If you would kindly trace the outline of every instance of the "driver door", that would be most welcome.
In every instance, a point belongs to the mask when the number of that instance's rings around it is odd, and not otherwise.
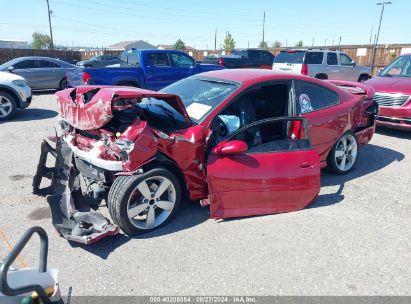
[[[305,119],[301,117],[286,117],[261,120],[243,127],[221,142],[213,149],[208,158],[207,169],[211,218],[226,218],[268,214],[295,211],[303,208],[315,200],[320,190],[320,165],[318,152],[312,148]],[[261,138],[257,141],[252,137],[258,129]]]

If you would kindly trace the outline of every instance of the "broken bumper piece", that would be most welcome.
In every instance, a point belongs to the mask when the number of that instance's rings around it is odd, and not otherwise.
[[[55,141],[56,148],[54,148],[45,140],[42,142],[40,159],[33,182],[33,193],[38,195],[47,196],[47,200],[50,206],[53,224],[61,236],[68,240],[88,244],[93,243],[106,236],[111,235],[116,235],[120,229],[100,213],[93,210],[88,202],[87,198],[83,196],[80,185],[79,174],[74,165],[73,158],[73,152],[62,137],[57,137],[50,140]],[[47,167],[47,161],[49,154],[55,158],[55,167]],[[46,178],[51,180],[50,186],[41,188],[41,182]]]

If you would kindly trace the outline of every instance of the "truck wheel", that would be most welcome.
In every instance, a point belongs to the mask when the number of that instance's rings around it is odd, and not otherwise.
[[[358,157],[358,143],[356,138],[354,134],[350,131],[348,131],[335,143],[328,156],[327,161],[328,168],[333,172],[337,174],[341,175],[345,174],[349,172],[353,169]]]
[[[163,168],[155,168],[143,174],[131,176],[120,176],[115,179],[109,192],[108,201],[108,209],[113,220],[127,235],[132,236],[152,231],[165,225],[170,222],[177,212],[181,201],[181,188],[178,178],[170,171]]]
[[[364,74],[360,75],[360,76],[358,80],[358,82],[364,82],[368,80],[370,78],[369,75]]]
[[[325,74],[317,74],[315,77],[315,78],[325,80],[323,79],[328,79],[328,76]]]
[[[11,119],[15,114],[17,110],[17,104],[15,98],[9,94],[5,92],[0,92],[0,121],[3,121]]]
[[[139,84],[135,82],[130,81],[128,82],[119,82],[115,85],[120,86],[127,86],[131,87],[140,88],[140,85]]]

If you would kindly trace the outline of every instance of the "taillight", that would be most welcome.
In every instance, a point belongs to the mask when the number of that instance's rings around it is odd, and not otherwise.
[[[88,84],[89,80],[91,79],[91,75],[89,73],[85,72],[83,72],[83,77],[82,75],[83,82],[84,84]]]
[[[222,66],[224,65],[224,59],[220,58],[218,60],[218,64]]]
[[[308,65],[304,63],[303,65],[302,63],[301,74],[304,75],[308,75]]]

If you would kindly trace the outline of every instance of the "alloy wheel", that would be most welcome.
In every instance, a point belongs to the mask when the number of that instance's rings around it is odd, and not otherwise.
[[[7,117],[11,112],[13,108],[11,101],[6,97],[4,96],[0,96],[0,117]]]
[[[132,192],[128,201],[127,208],[127,215],[133,225],[140,229],[152,229],[162,224],[170,215],[173,210],[176,203],[176,191],[172,182],[167,178],[163,176],[153,176],[155,177],[150,177],[140,182]]]
[[[346,134],[342,137],[341,137],[337,144],[335,152],[335,162],[338,168],[342,171],[347,171],[351,169],[354,164],[356,160],[358,151],[358,147],[357,142],[353,135],[349,134]]]

